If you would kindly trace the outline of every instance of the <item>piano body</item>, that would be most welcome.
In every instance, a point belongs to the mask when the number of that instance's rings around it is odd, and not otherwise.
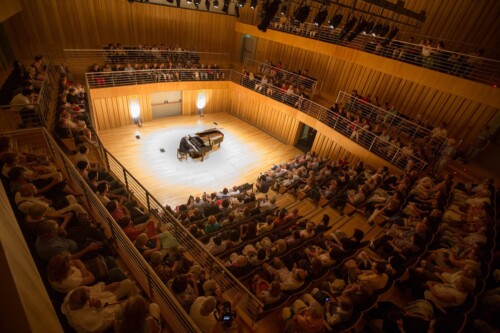
[[[220,147],[220,145],[224,138],[224,134],[219,130],[215,128],[210,129],[195,133],[194,136],[188,136],[188,142],[191,147],[190,152],[190,156],[193,158],[201,157],[202,162],[205,156],[204,155],[208,152],[213,149],[214,146]]]

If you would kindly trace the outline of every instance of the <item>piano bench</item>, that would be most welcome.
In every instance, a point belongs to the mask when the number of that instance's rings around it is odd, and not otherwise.
[[[177,158],[182,161],[182,159],[186,159],[187,161],[188,156],[188,152],[181,151],[180,149],[177,149]]]

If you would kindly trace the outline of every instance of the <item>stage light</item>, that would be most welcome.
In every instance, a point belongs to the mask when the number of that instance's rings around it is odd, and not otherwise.
[[[281,10],[280,13],[282,16],[285,15],[288,9],[288,7],[286,3],[285,5],[281,6]]]
[[[214,0],[213,2],[214,8],[218,8],[219,7],[219,3],[218,0]]]
[[[355,16],[352,16],[343,28],[339,36],[339,39],[342,40],[352,29],[355,25],[357,21],[357,20]]]
[[[255,9],[257,5],[257,0],[251,0],[250,8],[253,9]]]
[[[209,11],[210,11],[210,3],[211,5],[210,0],[206,0],[205,2],[206,10]]]
[[[137,98],[134,98],[130,100],[129,104],[130,112],[132,119],[133,123],[137,124],[140,128],[142,126],[141,113],[141,111],[139,101]]]
[[[382,24],[380,22],[376,24],[371,31],[371,33],[374,37],[375,36],[379,35],[382,28]]]
[[[366,23],[362,31],[362,32],[365,36],[366,34],[371,32],[374,26],[374,22],[373,21],[369,21],[371,22]]]
[[[342,21],[343,17],[343,15],[341,14],[336,14],[330,19],[329,23],[329,27],[333,29],[339,26]]]
[[[317,13],[317,14],[313,20],[313,21],[316,26],[320,26],[323,24],[327,17],[328,13],[326,9],[325,9],[321,11]]]
[[[389,25],[386,22],[386,24],[382,26],[379,32],[379,36],[383,37],[386,36],[390,29]]]
[[[275,16],[278,11],[280,4],[280,0],[275,0],[271,3],[270,4],[267,0],[264,4],[263,9],[263,13],[265,13],[261,22],[258,26],[258,29],[264,32],[266,32],[268,27],[269,27],[271,21]]]
[[[224,3],[222,11],[227,14],[228,14],[230,2],[230,0],[224,0]]]
[[[235,2],[234,7],[235,16],[238,18],[240,17],[239,12],[239,6],[238,2]]]
[[[307,5],[303,5],[305,6],[302,6],[298,9],[296,11],[294,16],[296,20],[297,20],[301,23],[304,23],[307,19],[310,12],[310,7]]]
[[[362,18],[354,30],[355,31],[351,31],[347,38],[348,41],[353,41],[364,29],[367,24],[367,22]]]
[[[246,0],[239,0],[238,4],[241,8],[245,6],[246,2]]]

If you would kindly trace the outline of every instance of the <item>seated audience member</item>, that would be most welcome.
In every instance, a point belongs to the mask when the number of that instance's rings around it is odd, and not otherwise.
[[[148,237],[147,233],[142,233],[137,236],[135,241],[134,244],[137,250],[141,253],[144,258],[148,259],[154,252],[162,250],[161,249],[161,244],[160,239],[158,235],[153,239]]]
[[[302,230],[300,230],[300,237],[303,239],[308,239],[314,236],[315,233],[314,232],[315,227],[314,223],[310,222],[306,224],[306,229]]]
[[[266,263],[262,267],[267,270],[269,274],[275,276],[280,284],[281,290],[286,291],[292,291],[297,289],[301,287],[305,282],[307,276],[307,272],[302,269],[295,267],[290,271],[278,258],[275,258],[272,266]]]
[[[198,327],[203,333],[210,333],[215,332],[215,329],[218,322],[214,314],[216,312],[217,300],[214,296],[199,296],[193,303],[189,312],[191,318]]]
[[[208,244],[204,247],[213,255],[216,256],[226,251],[227,247],[227,243],[224,241],[222,241],[221,235],[216,235],[218,236],[211,237]]]
[[[322,306],[309,294],[305,294],[302,298],[295,301],[292,307],[283,309],[282,316],[285,320],[285,332],[290,333],[297,332],[312,333],[323,332],[326,326],[325,320],[323,319],[324,313]]]
[[[71,195],[68,195],[57,198],[55,203],[51,200],[41,197],[37,197],[37,188],[33,185],[29,183],[22,184],[14,199],[18,210],[27,215],[32,206],[43,205],[47,207],[45,215],[57,218],[64,217],[64,214],[69,212],[82,213],[86,214],[85,209],[77,202],[75,197]]]
[[[174,296],[179,303],[188,314],[192,305],[195,300],[199,295],[197,282],[193,276],[184,274],[175,276],[170,285],[170,289],[172,290]]]
[[[163,262],[163,257],[160,251],[156,251],[151,254],[150,259],[150,264],[153,269],[160,279],[161,279],[166,285],[176,272],[178,264],[176,260],[170,268],[166,263]]]
[[[458,306],[463,304],[467,298],[468,294],[473,290],[472,284],[463,277],[459,277],[454,283],[440,283],[433,281],[428,281],[426,285],[429,289],[424,292],[424,298],[432,303],[445,313],[446,308]]]
[[[118,333],[161,333],[160,314],[159,306],[155,303],[148,304],[146,300],[140,295],[135,295],[130,297],[127,301],[122,314],[118,329]]]
[[[386,265],[380,261],[376,263],[372,264],[372,270],[362,271],[357,277],[358,283],[363,283],[366,291],[370,294],[385,287],[388,281],[388,275],[384,272],[386,272]]]
[[[71,259],[71,254],[68,252],[63,252],[51,258],[48,265],[48,280],[53,289],[61,293],[66,293],[81,286],[87,286],[96,282],[96,278],[92,272],[86,268],[85,264],[80,259]],[[126,280],[126,277],[120,269],[116,265],[113,258],[111,257],[105,259],[105,263],[108,270],[107,287],[107,291],[119,286],[120,281]],[[119,285],[112,284],[116,282]]]
[[[348,320],[351,318],[353,310],[353,304],[350,298],[342,295],[331,299],[325,303],[325,317],[327,322],[331,330],[331,327],[338,324]],[[334,307],[331,306],[333,303]]]
[[[52,220],[46,220],[48,221],[41,222],[37,230],[38,236],[35,245],[38,255],[47,262],[54,256],[63,252],[71,252],[71,259],[78,259],[91,256],[90,255],[94,252],[103,248],[103,244],[104,236],[97,233],[94,235],[94,240],[89,243],[86,236],[79,244],[73,240],[64,237],[58,234],[59,228],[58,223]]]
[[[125,280],[121,282],[129,281],[115,288],[111,291],[106,290],[104,284],[99,284],[93,287],[80,287],[69,292],[66,296],[63,304],[60,311],[66,316],[71,327],[80,333],[96,333],[105,332],[113,328],[116,319],[121,317],[123,310],[128,298],[138,293],[137,287],[129,280]]]
[[[149,220],[149,214],[144,213],[139,208],[135,207],[130,210],[126,207],[121,205],[118,201],[112,200],[105,206],[110,213],[113,218],[117,221],[126,216],[130,216],[134,225],[143,223]]]
[[[262,234],[270,231],[273,230],[274,226],[274,220],[273,216],[269,215],[268,217],[267,215],[266,222],[264,223],[259,223],[257,226],[257,235],[261,235]]]
[[[266,193],[269,191],[271,185],[271,181],[265,176],[267,175],[261,175],[258,179],[255,184],[256,188],[259,192]]]
[[[255,275],[252,281],[252,288],[257,298],[266,305],[275,303],[280,300],[282,295],[280,286],[279,282],[275,280],[270,283],[258,275]]]
[[[220,229],[221,226],[220,225],[217,220],[217,219],[214,215],[210,215],[207,220],[207,223],[204,230],[206,234],[212,233],[215,232]]]

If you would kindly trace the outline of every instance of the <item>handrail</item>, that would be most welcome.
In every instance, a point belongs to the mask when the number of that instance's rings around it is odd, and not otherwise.
[[[106,148],[102,147],[102,151],[104,152],[109,163],[110,169],[121,181],[125,183],[128,190],[134,192],[134,196],[160,221],[170,230],[180,243],[203,269],[211,272],[211,277],[225,290],[233,296],[237,294],[245,296],[239,304],[239,309],[255,322],[264,305],[236,278],[211,254],[203,248],[202,244],[152,195]]]
[[[194,81],[211,81],[224,80],[224,77],[229,74],[229,70],[225,69],[199,68],[195,69],[187,68],[179,68],[177,69],[148,69],[128,71],[96,72],[89,72],[85,73],[87,83],[89,88],[99,88],[141,84],[165,82]]]
[[[11,117],[7,114],[7,126],[6,130],[12,131],[17,129],[20,125],[22,126],[39,127],[46,126],[51,123],[51,119],[48,118],[53,114],[50,111],[52,105],[55,101],[55,94],[52,88],[56,85],[57,81],[56,76],[56,72],[52,58],[47,56],[47,65],[46,74],[42,82],[36,101],[24,104],[0,105],[0,110],[9,112],[10,111],[17,113],[27,106],[33,106],[32,110],[36,115],[36,117],[29,116],[29,120],[25,123],[25,119],[21,115],[22,124],[15,124],[11,123]]]
[[[301,96],[281,91],[279,87],[263,84],[257,79],[251,80],[241,73],[234,71],[230,71],[229,80],[254,91],[257,91],[271,98],[295,108],[304,113],[309,115],[314,118],[319,120],[333,129],[354,141],[362,146],[366,149],[376,154],[397,167],[401,169],[405,169],[409,160],[413,161],[415,170],[424,170],[428,163],[412,154],[407,156],[403,149],[389,142],[382,139],[370,131],[362,128],[353,122],[337,113]],[[269,87],[273,91],[269,94],[267,90]],[[260,86],[265,86],[261,89],[260,90]]]
[[[285,81],[291,81],[297,83],[298,89],[301,86],[303,86],[309,90],[314,94],[316,90],[318,82],[316,79],[309,77],[304,76],[291,71],[280,68],[279,71],[285,73]],[[254,60],[249,58],[245,58],[244,63],[244,68],[248,69],[250,67],[256,70],[255,73],[258,73],[262,75],[267,75],[267,73],[275,68],[270,62],[262,62]]]
[[[49,149],[56,162],[61,163],[58,165],[63,165],[68,181],[83,191],[83,196],[87,202],[87,207],[91,210],[93,217],[97,222],[101,222],[103,227],[115,238],[117,250],[122,256],[128,258],[125,262],[143,288],[148,294],[151,299],[163,305],[162,314],[168,320],[169,324],[182,330],[188,332],[199,332],[199,330],[187,313],[186,315],[182,308],[168,289],[155,274],[154,271],[128,238],[123,231],[74,167],[70,160],[54,141],[46,129],[42,129]],[[183,322],[179,325],[179,320]],[[161,297],[164,295],[169,297]],[[167,306],[168,310],[164,308]]]
[[[386,119],[389,119],[389,128],[395,125],[402,129],[409,134],[411,142],[416,138],[421,138],[433,135],[431,130],[403,117],[400,116],[396,113],[392,113],[382,108],[365,101],[348,93],[340,90],[336,102],[337,104],[343,103],[345,107],[355,109],[361,110],[365,118],[370,119],[378,119],[379,116],[384,118],[383,122],[386,123]],[[444,143],[447,138],[440,140]]]
[[[65,154],[60,148],[45,128],[36,128],[3,133],[5,135],[11,136],[20,145],[27,145],[31,148],[38,149],[43,149],[43,153],[51,157],[64,174],[68,184],[82,192],[82,199],[86,204],[87,212],[92,215],[94,221],[101,224],[108,236],[111,235],[116,241],[113,245],[122,258],[126,258],[125,262],[129,270],[133,274],[135,279],[152,300],[160,305],[160,309],[162,316],[173,330],[177,332],[186,332],[199,333],[200,331],[189,316],[184,311],[170,291],[161,281],[150,266],[130,241],[78,172]]]
[[[500,61],[447,50],[438,50],[432,46],[431,50],[432,54],[428,56],[423,56],[421,45],[385,37],[374,36],[370,33],[365,34],[361,33],[357,35],[352,39],[339,28],[332,29],[327,24],[319,27],[312,23],[300,23],[275,18],[268,29],[275,30],[304,37],[359,50],[426,68],[432,70],[491,85],[497,85],[500,81]],[[255,25],[260,24],[260,17],[251,13],[240,15],[240,22]]]

